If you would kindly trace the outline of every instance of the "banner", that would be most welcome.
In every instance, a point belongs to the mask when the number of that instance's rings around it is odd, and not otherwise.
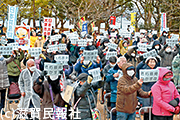
[[[81,40],[77,40],[78,47],[83,47],[87,46],[87,40],[85,39],[79,39]]]
[[[13,46],[0,46],[0,54],[3,55],[12,55]]]
[[[158,55],[155,49],[152,50],[146,53],[143,53],[143,58],[147,58],[151,56],[152,57],[157,57]]]
[[[24,50],[28,50],[30,47],[30,26],[16,26],[15,29],[14,33],[15,37],[14,38],[15,42],[17,42],[18,43],[18,47]]]
[[[94,69],[88,70],[88,73],[92,75],[93,77],[92,83],[93,82],[94,82],[102,80],[100,73],[100,68],[96,68]]]
[[[108,51],[105,57],[107,61],[108,59],[109,61],[109,58],[113,56],[117,56],[117,52],[115,51],[111,51],[113,52]]]
[[[158,69],[140,69],[140,78],[144,78],[143,79],[144,84],[146,82],[154,82],[158,81],[159,71]]]
[[[63,69],[63,65],[62,65],[58,63],[51,63],[45,62],[44,65],[44,70],[47,71],[47,75],[59,75],[61,70]]]
[[[54,58],[54,60],[61,64],[62,65],[68,65],[69,57],[69,55],[55,55]]]
[[[111,25],[115,25],[116,19],[116,17],[114,16],[110,16],[110,19],[109,24]]]
[[[18,50],[18,43],[14,42],[16,43],[10,43],[6,45],[8,46],[13,46],[13,50]]]
[[[43,33],[44,37],[46,34],[46,38],[49,38],[47,37],[51,35],[52,25],[52,18],[44,17],[44,22]]]
[[[175,45],[179,43],[178,40],[179,39],[166,39],[166,45],[167,43],[169,47],[170,45],[173,49]]]
[[[133,30],[137,30],[135,28],[136,16],[136,12],[132,13],[131,14],[131,26],[135,29]]]
[[[166,30],[167,25],[166,21],[167,23],[166,17],[166,13],[161,13],[161,26],[160,30],[162,33],[165,28]]]
[[[7,34],[6,34],[8,39],[14,39],[14,31],[16,24],[17,19],[18,7],[14,6],[9,6],[8,21],[7,30]]]
[[[86,32],[86,34],[88,34],[88,30],[87,23],[86,23],[82,25],[82,32]]]
[[[32,57],[39,57],[39,56],[42,52],[42,48],[40,47],[32,47],[34,48],[29,48],[28,53],[29,51],[29,55],[30,53]]]

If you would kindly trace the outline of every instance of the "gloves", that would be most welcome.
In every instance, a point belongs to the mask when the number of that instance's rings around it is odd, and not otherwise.
[[[29,53],[26,58],[27,61],[31,56]]]
[[[71,61],[68,61],[68,65],[71,66],[73,65]]]
[[[88,84],[90,84],[93,79],[93,76],[91,75],[89,75],[87,79]]]
[[[180,109],[178,105],[177,107],[176,105],[174,113],[177,114],[179,114]]]
[[[46,57],[41,53],[39,56],[45,60],[46,60]]]
[[[168,44],[165,44],[164,47],[165,50],[168,46]]]
[[[47,71],[43,71],[39,77],[36,81],[37,84],[41,85],[42,84],[44,80],[44,76],[48,75],[47,74]]]
[[[179,102],[179,98],[177,98],[173,100],[168,103],[169,104],[173,106],[174,107],[178,106]]]

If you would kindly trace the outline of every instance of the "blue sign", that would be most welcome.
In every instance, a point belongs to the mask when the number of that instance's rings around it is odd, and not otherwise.
[[[86,31],[86,34],[88,34],[88,30],[87,23],[86,23],[82,25],[82,32]]]

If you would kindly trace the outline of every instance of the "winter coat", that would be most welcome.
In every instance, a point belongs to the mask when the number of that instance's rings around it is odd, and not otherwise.
[[[35,36],[30,36],[30,46],[34,47],[35,42],[38,38],[38,36],[33,37]]]
[[[43,52],[44,51],[46,50],[44,49],[43,46],[45,42],[43,39],[39,40],[40,39],[37,39],[34,44],[34,47],[41,47]]]
[[[90,104],[92,109],[96,107],[98,105],[94,103],[97,103],[97,96],[95,93],[95,89],[96,91],[97,89],[102,87],[103,85],[103,81],[94,82],[90,84],[87,83],[87,81],[82,85],[78,84],[80,85],[76,88],[75,93],[75,101],[77,101],[81,96],[81,100],[78,103],[76,108],[78,108],[79,113],[80,111],[79,118],[83,119],[92,118],[90,108]],[[95,98],[96,101],[94,101],[94,99]],[[94,98],[92,97],[94,96]]]
[[[53,108],[53,105],[51,97],[49,88],[49,84],[47,80],[46,80],[43,82],[44,83],[40,85],[36,83],[38,82],[34,81],[33,86],[34,91],[39,95],[39,98],[40,96],[43,100],[41,107],[41,114],[40,118],[43,119],[44,115],[44,108]],[[62,107],[64,107],[66,103],[65,102],[62,98],[60,94],[54,94],[54,93],[52,90],[54,100],[54,104],[57,106]],[[47,120],[51,120],[50,117],[49,119],[45,119]]]
[[[166,43],[166,36],[164,36],[162,35],[159,39],[159,41],[161,45],[165,45]]]
[[[98,54],[101,60],[103,66],[105,66],[107,61],[105,58],[106,52],[103,52],[103,51],[105,48],[105,46],[103,45],[99,47],[98,50]]]
[[[0,77],[1,75],[0,80],[0,90],[2,90],[8,88],[10,86],[8,77],[7,64],[8,64],[14,60],[14,58],[10,57],[7,59],[4,58],[1,62],[0,60]]]
[[[154,115],[161,116],[172,116],[171,112],[174,112],[175,110],[175,108],[167,103],[171,102],[170,101],[176,98],[180,98],[179,94],[176,88],[175,89],[175,85],[171,81],[166,84],[163,80],[163,77],[166,73],[171,72],[171,71],[165,68],[161,68],[160,70],[159,68],[159,77],[157,82],[153,85],[151,89],[154,100],[153,98],[153,105],[152,112]]]
[[[78,72],[78,75],[82,73],[87,73],[88,75],[88,70],[89,70],[100,67],[101,70],[102,67],[102,63],[100,62],[99,64],[94,62],[91,62],[90,60],[90,62],[87,66],[82,63],[81,65],[80,60],[75,66],[75,71]]]
[[[125,48],[123,45],[123,41],[122,39],[119,43],[120,50],[120,54],[123,55],[128,52],[128,46]],[[132,41],[131,39],[129,46],[133,45],[132,44]]]
[[[36,81],[39,76],[40,76],[41,73],[42,72],[37,69],[34,71],[32,75],[31,74],[29,70],[29,68],[28,70],[27,68],[23,70],[20,75],[19,78],[18,82],[20,91],[22,92],[20,93],[25,92],[25,96],[23,98],[22,96],[20,102],[18,106],[20,108],[29,108],[30,100],[32,101],[34,107],[36,108],[40,108],[40,97],[34,92],[33,87],[33,82]]]
[[[174,58],[172,62],[172,68],[173,74],[173,78],[175,86],[180,85],[180,56],[178,53]]]
[[[135,77],[133,77],[133,78],[127,75],[127,73],[126,69],[131,66],[133,66],[132,64],[128,63],[124,63],[122,66],[122,68],[123,76],[119,79],[117,89],[117,96],[116,109],[118,112],[122,112],[131,114],[135,112],[136,111],[136,107],[138,103],[137,99],[137,95],[144,98],[148,98],[149,97],[147,92],[145,92],[141,89],[141,85],[137,82],[139,80]]]
[[[171,67],[172,65],[172,61],[174,57],[178,54],[179,49],[178,47],[176,51],[173,51],[169,53],[166,52],[164,48],[160,50],[159,54],[161,58],[160,66],[163,67],[169,67],[167,66]]]
[[[117,85],[118,81],[113,77],[113,73],[114,74],[118,72],[118,70],[122,70],[118,67],[117,63],[115,66],[108,71],[106,78],[106,82],[110,83],[111,93],[111,97],[110,101],[112,102],[116,102],[117,92]]]
[[[97,48],[93,45],[88,45],[90,46],[85,47],[85,50],[95,50]]]
[[[104,90],[105,88],[106,92],[110,92],[111,91],[110,88],[110,83],[106,81],[106,78],[108,74],[108,72],[112,67],[111,68],[110,64],[108,64],[104,67],[103,72],[105,84],[104,82]]]
[[[21,70],[21,62],[24,57],[24,54],[22,50],[20,53],[20,55],[17,55],[12,62],[10,62],[7,66],[8,75],[11,76],[19,76],[20,72],[19,67]],[[17,66],[18,64],[19,68]]]

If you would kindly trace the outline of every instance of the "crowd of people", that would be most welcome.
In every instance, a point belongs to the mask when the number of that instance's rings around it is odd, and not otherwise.
[[[57,33],[55,32],[54,27],[51,33],[52,36],[58,34],[62,37],[56,41],[52,41],[50,35],[49,37],[43,36],[41,30],[36,30],[35,28],[31,30],[30,37],[30,47],[38,47],[42,48],[42,53],[37,57],[32,57],[30,53],[26,50],[22,50],[21,48],[12,51],[12,55],[0,55],[0,82],[1,104],[0,109],[4,108],[6,92],[12,91],[11,85],[16,84],[19,88],[21,97],[17,108],[41,108],[40,113],[40,118],[34,118],[37,119],[44,119],[45,108],[48,108],[65,107],[70,111],[70,107],[76,106],[80,112],[79,117],[83,120],[94,120],[92,109],[96,108],[97,104],[97,99],[98,89],[101,88],[103,92],[98,94],[110,93],[111,95],[106,105],[111,109],[115,107],[117,111],[112,114],[112,120],[118,119],[119,120],[135,120],[136,114],[136,108],[139,102],[142,107],[152,106],[152,116],[153,120],[173,120],[174,114],[179,114],[180,107],[179,101],[180,97],[178,92],[180,72],[179,64],[180,64],[179,54],[180,56],[179,43],[175,44],[174,47],[167,44],[166,39],[171,37],[165,30],[160,37],[152,31],[141,32],[139,36],[132,34],[128,37],[121,35],[117,29],[109,28],[107,30],[107,34],[99,33],[96,31],[83,36],[78,32],[78,39],[86,39],[88,44],[84,47],[81,47],[76,44],[72,44],[70,37],[75,33],[71,28],[68,34],[61,30]],[[44,70],[44,63],[58,63],[54,58],[55,55],[69,55],[68,65],[64,65],[62,70],[59,70],[59,75],[47,75],[47,71]],[[147,69],[151,70],[155,69],[159,69],[158,81],[148,82],[142,82],[145,80],[140,77],[140,70],[147,70]],[[68,87],[61,84],[63,78],[68,85],[78,83],[73,92],[73,105],[64,100],[63,87]],[[97,50],[98,52],[97,60],[85,60],[83,54],[84,50],[90,50],[88,51]],[[66,48],[65,51],[59,51],[47,52],[48,46],[51,45],[57,45],[60,44],[66,44]],[[100,68],[100,73],[102,80],[93,82],[93,76],[88,71],[96,68]],[[157,56],[149,56],[146,58],[142,55],[153,50],[156,51]],[[145,51],[140,51],[139,44],[152,46]],[[107,61],[106,56],[108,52],[116,52],[117,56],[111,56]],[[118,45],[113,49],[108,47],[109,43]],[[143,117],[147,120],[149,119],[149,113],[145,113]],[[69,115],[69,111],[65,111],[67,119],[70,119]],[[5,38],[8,43],[14,42],[11,38],[11,40]],[[29,113],[27,120],[32,117]],[[7,36],[3,32],[1,36]],[[112,36],[112,33],[116,33],[116,36]],[[6,44],[1,44],[1,46],[6,46]],[[175,105],[170,103],[177,103]],[[4,114],[5,110],[1,113]]]

